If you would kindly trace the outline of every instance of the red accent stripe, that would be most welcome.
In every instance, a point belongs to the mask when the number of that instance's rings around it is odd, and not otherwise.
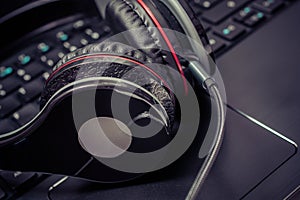
[[[118,58],[122,60],[128,61],[135,64],[140,66],[144,68],[154,75],[156,77],[161,80],[163,84],[167,87],[169,91],[171,91],[170,87],[168,85],[161,76],[160,76],[150,68],[143,64],[139,62],[132,59],[127,58],[119,56],[112,55],[106,54],[96,54],[98,55],[83,56],[69,61],[58,68],[52,73],[48,79],[47,78],[46,85],[50,80],[50,79],[62,69],[68,65],[69,65],[75,62],[86,59],[93,58],[103,57]]]
[[[144,9],[150,17],[160,32],[166,43],[169,49],[170,50],[175,61],[178,69],[180,73],[184,83],[184,88],[187,95],[188,92],[188,88],[186,79],[182,68],[179,60],[178,56],[177,56],[173,46],[164,30],[163,29],[161,25],[150,9],[143,1],[144,0],[137,0],[138,2]]]

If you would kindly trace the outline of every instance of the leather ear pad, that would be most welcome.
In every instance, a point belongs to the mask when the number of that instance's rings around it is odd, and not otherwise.
[[[88,45],[83,48],[81,48],[64,56],[56,65],[53,70],[54,71],[72,59],[76,57],[82,56],[85,55],[98,53],[115,55],[120,56],[127,56],[133,59],[143,63],[144,62],[153,62],[153,59],[152,59],[145,54],[138,50],[130,46],[116,42],[106,41],[103,42],[89,45]]]
[[[124,35],[127,40],[135,47],[146,53],[146,54],[157,62],[162,60],[161,49],[162,49],[161,45],[163,41],[161,38],[160,33],[157,29],[148,15],[141,7],[136,0],[114,0],[107,6],[106,13],[106,19],[110,22],[111,26],[115,31],[120,32],[127,31]]]
[[[166,111],[171,123],[174,121],[175,115],[175,100],[173,95],[161,82],[158,78],[148,71],[140,66],[132,64],[133,65],[128,65],[112,62],[97,60],[86,59],[79,63],[75,64],[67,64],[70,63],[77,58],[89,55],[111,55],[122,56],[143,63],[150,63],[151,59],[143,54],[143,53],[128,46],[123,44],[111,42],[107,42],[103,43],[97,44],[87,46],[84,48],[68,54],[58,63],[54,69],[54,75],[52,74],[47,82],[41,97],[41,109],[58,90],[71,83],[77,80],[82,80],[86,78],[97,77],[108,77],[121,78],[139,85],[146,89],[158,99]],[[62,69],[62,65],[66,65]],[[149,84],[144,85],[145,82]]]

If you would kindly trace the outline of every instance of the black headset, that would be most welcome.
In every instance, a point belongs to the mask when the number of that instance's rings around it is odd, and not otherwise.
[[[212,98],[215,110],[212,114],[216,119],[213,133],[204,140],[202,153],[206,158],[202,167],[187,198],[191,199],[195,197],[209,170],[217,154],[221,144],[225,117],[222,98],[215,81],[210,75],[215,71],[212,52],[203,28],[191,9],[185,0],[113,0],[106,5],[105,18],[115,34],[120,33],[126,44],[115,39],[111,39],[97,44],[93,44],[68,54],[57,63],[47,81],[41,97],[41,111],[32,121],[15,131],[2,135],[0,139],[0,169],[15,171],[34,171],[68,175],[101,182],[119,182],[137,177],[141,173],[130,173],[114,169],[103,164],[96,159],[99,151],[95,146],[107,147],[92,136],[87,139],[85,135],[92,127],[96,116],[108,131],[117,132],[113,127],[111,119],[113,118],[118,127],[125,125],[121,132],[126,134],[120,134],[109,138],[122,147],[120,152],[111,150],[116,157],[126,151],[141,153],[158,150],[171,142],[182,121],[181,116],[179,96],[187,97],[192,89],[188,83],[196,82],[203,87]],[[162,127],[158,134],[145,140],[132,137],[132,133],[139,132],[138,128],[128,128],[130,123],[136,123],[141,126],[147,126],[151,119],[157,126]],[[116,108],[123,110],[123,102],[130,98],[127,109],[132,121],[121,115],[116,117],[110,105],[114,97]],[[91,97],[94,104],[94,111],[89,112],[90,105],[85,106],[87,96]],[[179,34],[186,35],[188,39],[182,39]],[[74,116],[74,109],[78,109],[77,116]],[[74,100],[80,107],[74,108]],[[74,117],[79,118],[74,123]],[[174,76],[173,70],[177,72]]]

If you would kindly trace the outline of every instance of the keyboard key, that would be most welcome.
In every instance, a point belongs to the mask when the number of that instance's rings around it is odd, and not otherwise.
[[[208,9],[214,6],[218,1],[219,0],[194,0],[194,4],[199,6],[205,9]]]
[[[79,20],[74,23],[73,24],[73,29],[76,30],[81,30],[87,26],[88,26],[88,23],[86,21],[82,20]]]
[[[244,24],[246,24],[248,26],[252,27],[258,24],[265,19],[265,17],[263,13],[262,12],[258,12],[254,14],[245,21]]]
[[[0,82],[0,91],[0,97],[3,96],[1,97],[5,96],[13,91],[17,89],[21,86],[22,82],[19,78],[15,77],[10,77],[12,78],[6,79]],[[5,94],[3,95],[1,95],[1,94]]]
[[[22,65],[26,65],[30,63],[32,59],[30,55],[24,54],[22,54],[18,56],[18,62]]]
[[[28,74],[26,74],[23,76],[23,80],[27,82],[31,81],[32,77]]]
[[[4,180],[13,190],[18,189],[18,188],[23,186],[38,176],[37,175],[36,173],[32,173],[12,172],[2,171],[1,170],[0,175]]]
[[[282,6],[283,6],[283,1],[281,0],[258,0],[252,5],[256,8],[264,12],[268,13],[272,13],[274,12]]]
[[[0,118],[2,118],[11,113],[17,109],[21,106],[21,104],[14,95],[7,97],[1,100],[0,101]]]
[[[207,24],[209,23],[203,22],[201,23],[205,31],[206,31],[210,30],[211,26],[212,25]]]
[[[61,31],[57,33],[56,36],[56,37],[59,41],[64,42],[68,40],[69,39],[69,35],[66,33],[62,31]]]
[[[209,38],[209,42],[214,52],[216,53],[225,47],[226,45],[224,41],[216,36],[211,34],[209,34],[208,37]]]
[[[110,29],[108,26],[101,24],[97,25],[92,29],[93,28],[87,28],[84,32],[91,40],[92,38],[92,42],[94,42],[100,39],[101,38],[102,38],[109,34],[111,30]]]
[[[83,46],[85,46],[89,44],[89,41],[84,38],[83,37],[80,41],[80,44]]]
[[[38,51],[41,53],[46,53],[50,50],[50,46],[47,44],[43,42],[41,43],[39,43],[37,47]]]
[[[6,96],[7,94],[8,93],[4,90],[1,90],[0,88],[0,96],[1,98]]]
[[[215,28],[214,33],[227,40],[232,41],[239,37],[240,36],[244,33],[245,33],[246,29],[243,27],[232,22],[227,22]]]
[[[230,15],[237,10],[246,3],[247,3],[248,0],[226,0],[228,1],[224,1],[218,4],[213,8],[203,14],[203,18],[209,22],[215,24],[217,24],[224,20]]]
[[[48,53],[40,57],[40,60],[47,65],[47,66],[52,67],[65,55],[65,51],[64,51],[61,49],[54,49],[52,50]]]
[[[20,88],[19,87],[18,94],[19,96],[23,101],[28,102],[38,97],[41,93],[43,89],[44,83],[41,78],[38,78],[30,82],[24,86]]]
[[[77,49],[85,46],[89,44],[89,41],[81,35],[77,34],[79,35],[75,35],[67,42],[63,43],[63,45],[67,50],[71,52],[77,50]],[[92,40],[94,38],[95,40],[100,38],[99,34],[97,32],[93,32],[90,37],[91,37]]]
[[[4,78],[12,74],[13,72],[14,71],[12,67],[6,66],[1,66],[0,69],[0,78]]]
[[[239,22],[242,22],[254,13],[251,7],[248,6],[244,8],[237,13],[234,17],[235,20]]]
[[[39,111],[39,106],[37,104],[33,103],[29,104],[28,104],[17,111],[12,115],[14,120],[21,126],[25,125],[27,123],[34,118]]]
[[[24,68],[26,74],[30,75],[33,79],[34,78],[39,75],[46,71],[44,67],[39,63],[38,62],[34,62],[32,63],[31,63],[27,66]]]
[[[201,7],[199,5],[191,4],[191,8],[194,12],[196,15],[200,15],[201,14],[203,9],[201,9]]]
[[[44,79],[45,82],[50,76],[50,73],[48,72],[46,72],[42,74],[42,78]]]
[[[18,129],[18,125],[15,122],[10,119],[1,119],[0,122],[0,134],[4,134],[12,131],[16,129],[17,127]]]

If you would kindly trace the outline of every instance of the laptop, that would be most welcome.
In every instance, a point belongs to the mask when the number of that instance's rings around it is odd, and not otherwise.
[[[300,139],[300,91],[298,81],[300,74],[299,54],[300,34],[299,20],[300,1],[293,0],[188,0],[190,5],[204,26],[215,54],[217,64],[225,84],[228,105],[224,140],[218,157],[209,174],[198,197],[200,199],[300,199],[300,155],[297,150]],[[5,0],[1,2],[0,17],[1,38],[0,43],[0,134],[14,130],[31,120],[39,110],[39,100],[43,85],[56,62],[67,53],[91,43],[99,42],[110,36],[110,29],[100,15],[101,7],[93,0],[83,1],[75,0],[23,1]],[[101,184],[59,175],[49,175],[38,173],[28,173],[0,171],[0,199],[152,199],[184,199],[190,188],[203,161],[198,156],[201,139],[197,137],[190,149],[174,164],[160,171],[148,174],[130,182],[115,184]]]

